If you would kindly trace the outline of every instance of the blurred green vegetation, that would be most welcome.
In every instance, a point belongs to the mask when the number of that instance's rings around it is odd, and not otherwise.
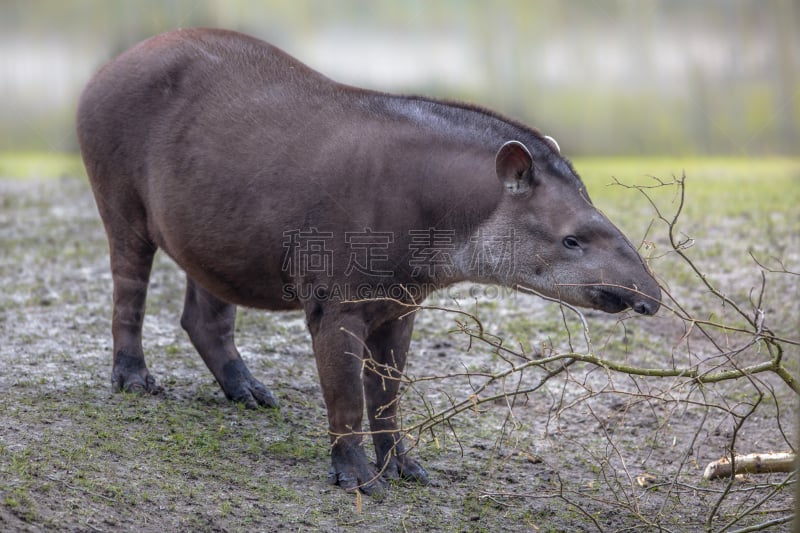
[[[618,185],[616,180],[628,187],[641,186],[666,219],[672,219],[679,205],[678,188],[672,181],[685,177],[685,196],[678,231],[706,239],[704,247],[708,249],[710,241],[728,248],[756,249],[767,248],[771,255],[792,262],[791,250],[796,249],[798,238],[787,239],[787,235],[800,235],[800,158],[773,157],[763,158],[721,157],[588,157],[573,160],[573,164],[581,176],[594,203],[602,210],[636,243],[652,238],[652,233],[664,233],[649,227],[647,220],[653,220],[654,227],[662,227],[662,222],[655,221],[656,213],[640,191]],[[773,236],[773,225],[781,226],[777,240]],[[744,235],[743,240],[732,233],[731,225]],[[665,242],[658,246],[663,250]]]
[[[671,158],[663,157],[637,158],[633,157],[577,158],[573,163],[584,181],[594,202],[615,204],[619,211],[648,207],[636,191],[625,191],[614,183],[615,178],[625,185],[657,186],[659,180],[667,182],[686,175],[685,215],[701,219],[712,213],[716,217],[751,215],[766,216],[770,213],[786,211],[788,205],[800,215],[800,159],[776,157],[767,158],[705,157]],[[677,203],[673,188],[666,188],[662,191],[650,190],[650,194],[671,204]]]
[[[631,232],[642,228],[642,218],[653,215],[650,206],[637,191],[618,185],[654,187],[646,192],[669,214],[678,201],[674,187],[656,187],[661,182],[669,182],[686,175],[686,196],[683,216],[701,221],[709,217],[767,216],[771,213],[785,212],[787,209],[797,211],[797,225],[800,232],[800,158],[796,157],[602,157],[576,157],[572,163],[586,185],[592,199],[599,207],[612,209],[623,228],[629,223]],[[10,152],[0,152],[0,179],[31,180],[53,179],[68,176],[86,176],[80,157],[76,153],[60,152]]]
[[[0,179],[16,179],[20,180],[31,179],[48,179],[67,176],[86,175],[79,156],[73,153],[55,152],[36,152],[32,151],[26,152],[21,151],[17,152],[0,152]]]
[[[142,38],[178,27],[213,26],[243,31],[268,40],[339,81],[386,91],[420,93],[475,102],[522,120],[556,137],[568,155],[579,155],[797,155],[800,142],[800,23],[800,8],[794,0],[738,0],[699,2],[664,0],[620,1],[500,0],[485,3],[474,0],[336,0],[71,0],[2,0],[0,10],[0,150],[76,151],[73,114],[79,91],[97,67]]]

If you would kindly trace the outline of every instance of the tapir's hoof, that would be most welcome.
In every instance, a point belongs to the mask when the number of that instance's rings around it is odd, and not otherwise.
[[[147,394],[156,395],[163,391],[163,388],[156,384],[155,380],[146,370],[144,374],[136,373],[132,373],[125,375],[115,372],[112,375],[112,390],[115,392],[124,392],[138,394]]]
[[[254,378],[245,364],[241,359],[235,359],[227,363],[224,367],[221,381],[221,385],[226,397],[232,401],[244,404],[246,408],[255,409],[260,406],[273,408],[278,406],[278,401],[274,394],[258,380]]]
[[[139,356],[132,356],[123,351],[118,351],[114,359],[114,363],[112,371],[112,388],[114,392],[126,392],[144,394],[158,394],[163,390],[160,386],[156,385],[156,381],[150,374],[145,364],[143,357]]]
[[[381,499],[385,493],[386,482],[378,471],[369,463],[362,447],[357,446],[342,454],[334,452],[328,478],[328,482],[333,485],[337,485],[350,492],[360,491],[365,494],[377,499]]]
[[[389,480],[402,479],[413,481],[427,486],[430,482],[428,473],[419,463],[404,456],[402,457],[392,457],[382,470],[381,473],[384,478]]]
[[[247,409],[256,409],[260,406],[263,407],[274,408],[278,407],[278,401],[274,394],[259,381],[254,378],[250,377],[237,383],[228,390],[225,391],[226,396],[231,400],[237,403],[242,403]]]

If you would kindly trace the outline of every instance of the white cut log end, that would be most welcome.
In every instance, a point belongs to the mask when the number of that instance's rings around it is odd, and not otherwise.
[[[724,457],[707,465],[703,475],[704,479],[713,479],[742,474],[755,474],[781,472],[792,472],[796,466],[796,457],[794,453],[782,452],[780,453],[759,453],[735,456],[734,461],[735,472],[732,471],[730,457]]]

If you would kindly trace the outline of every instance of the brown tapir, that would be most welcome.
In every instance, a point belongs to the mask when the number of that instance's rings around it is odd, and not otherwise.
[[[463,280],[529,288],[573,304],[616,313],[628,308],[650,316],[659,309],[660,289],[633,245],[592,204],[580,179],[553,141],[531,128],[482,108],[424,98],[383,94],[336,83],[261,40],[228,31],[193,29],[169,32],[142,42],[98,71],[80,97],[77,126],[82,154],[108,238],[113,279],[113,386],[115,390],[154,392],[157,387],[145,364],[141,336],[148,280],[155,251],[161,247],[188,275],[181,324],[228,398],[252,406],[276,406],[275,396],[250,373],[234,345],[235,305],[275,310],[304,309],[328,412],[332,454],[331,482],[370,493],[383,489],[384,479],[400,476],[427,483],[428,473],[406,454],[396,423],[398,380],[390,379],[403,371],[415,316],[395,300],[420,303],[430,292]],[[365,398],[378,469],[370,464],[361,443]],[[377,373],[361,363],[369,355],[384,369]]]

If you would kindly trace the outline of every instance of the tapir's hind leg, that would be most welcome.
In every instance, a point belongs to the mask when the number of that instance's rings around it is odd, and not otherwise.
[[[141,392],[156,393],[160,390],[147,368],[142,347],[142,327],[144,316],[148,282],[156,247],[145,235],[144,228],[138,225],[133,217],[126,220],[119,220],[119,213],[108,213],[107,206],[101,205],[101,213],[106,211],[104,218],[109,235],[110,259],[113,281],[113,305],[112,330],[114,349],[112,375],[112,386],[114,391]]]
[[[270,407],[277,407],[277,399],[263,384],[251,375],[234,344],[234,332],[236,307],[215,297],[187,275],[187,288],[181,324],[188,334],[195,347],[229,399],[243,403],[250,408],[255,408],[259,405]]]

